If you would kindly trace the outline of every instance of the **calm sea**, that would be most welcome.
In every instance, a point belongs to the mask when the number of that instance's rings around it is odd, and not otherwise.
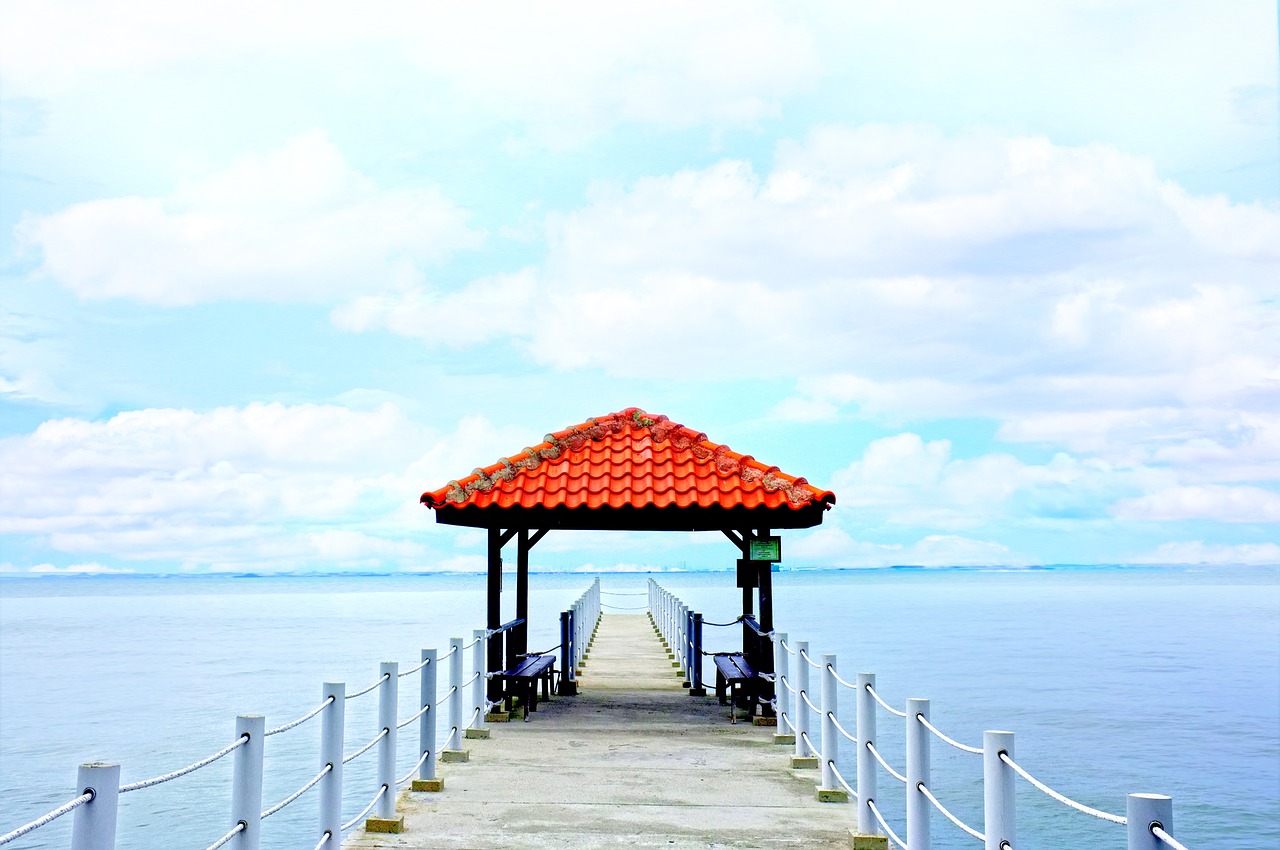
[[[1174,834],[1193,850],[1274,850],[1280,841],[1280,569],[1115,569],[784,572],[775,575],[777,629],[810,644],[812,654],[835,653],[841,675],[876,672],[880,694],[897,706],[909,697],[930,697],[933,723],[962,742],[980,746],[984,728],[1016,732],[1016,760],[1043,781],[1083,803],[1122,815],[1126,792],[1161,792],[1174,797]],[[232,740],[235,714],[265,713],[269,727],[294,719],[319,703],[323,680],[347,681],[349,691],[371,684],[383,659],[413,665],[424,647],[447,648],[449,636],[467,636],[483,623],[483,580],[474,576],[385,577],[0,578],[0,834],[75,797],[75,766],[87,760],[117,761],[125,783],[165,773],[213,753]],[[119,848],[204,848],[228,828],[230,758],[195,774],[123,797]],[[1018,791],[1019,850],[1125,847],[1124,828],[1068,810],[1021,782]],[[269,739],[265,802],[286,797],[319,769],[315,722]],[[981,830],[981,759],[934,742],[934,791],[958,816]],[[729,573],[680,573],[656,578],[713,622],[733,619],[740,596]],[[589,585],[589,575],[540,575],[533,578],[533,649],[557,643],[555,617]],[[314,791],[263,824],[264,848],[311,848],[316,840]],[[348,764],[346,817],[354,816],[373,795],[373,757]],[[370,697],[348,703],[348,750],[363,744],[376,732],[376,702]],[[11,845],[16,848],[68,847],[71,816]],[[902,768],[901,720],[880,714],[880,750]],[[935,815],[934,848],[974,848],[978,843]],[[901,786],[882,774],[878,798],[894,826],[902,824]],[[603,589],[620,594],[642,591],[649,575],[604,575]],[[735,629],[708,629],[706,650],[733,648]],[[416,679],[402,679],[402,717],[415,711]],[[643,604],[643,597],[610,594],[604,601],[622,606]],[[411,769],[413,743],[405,743],[398,775]],[[853,718],[852,695],[846,691],[841,716]],[[854,776],[846,745],[841,772]]]

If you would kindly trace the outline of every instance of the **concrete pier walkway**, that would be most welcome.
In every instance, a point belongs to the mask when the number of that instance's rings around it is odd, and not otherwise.
[[[396,809],[406,817],[402,834],[352,833],[344,848],[609,848],[849,848],[854,807],[816,801],[817,770],[795,771],[789,767],[790,747],[773,744],[774,728],[729,723],[729,709],[710,697],[692,697],[685,689],[646,615],[604,615],[579,681],[580,695],[541,702],[529,721],[491,724],[492,738],[467,740],[470,762],[439,765],[446,784],[442,793],[402,793]]]

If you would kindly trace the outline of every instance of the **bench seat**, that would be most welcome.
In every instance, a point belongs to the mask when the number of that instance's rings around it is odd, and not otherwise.
[[[530,655],[525,657],[513,668],[500,673],[512,686],[508,691],[508,699],[518,695],[522,701],[524,712],[524,719],[527,720],[530,711],[536,711],[538,695],[538,683],[541,682],[543,698],[549,700],[551,696],[553,679],[556,672],[554,668],[555,655]]]
[[[754,713],[756,703],[758,699],[757,674],[748,663],[742,653],[717,653],[712,657],[716,668],[716,692],[719,703],[723,705],[731,698],[733,703],[747,709],[749,713]]]

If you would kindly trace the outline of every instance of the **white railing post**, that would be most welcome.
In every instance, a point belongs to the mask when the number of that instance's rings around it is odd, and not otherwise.
[[[838,716],[838,695],[836,677],[836,654],[823,654],[822,659],[821,710],[822,747],[821,784],[817,794],[820,801],[845,802],[847,798],[844,791],[837,786],[835,775],[835,765],[838,759],[839,747],[839,736],[835,726]]]
[[[1002,850],[1005,846],[1016,847],[1015,790],[1016,773],[1000,759],[1000,753],[1006,753],[1010,759],[1014,759],[1014,735],[1011,731],[984,731],[983,761],[985,850]]]
[[[378,722],[380,731],[386,731],[378,746],[377,787],[386,789],[377,805],[377,818],[390,820],[395,818],[395,803],[396,781],[395,772],[397,741],[398,662],[381,662],[380,667],[380,676],[383,680],[379,688]]]
[[[337,850],[341,844],[344,740],[345,734],[345,683],[324,683],[323,688],[323,699],[332,701],[322,713],[321,746],[321,768],[330,768],[319,784],[318,792],[319,806],[319,834],[329,836],[323,846]]]
[[[1167,850],[1159,837],[1154,834],[1152,827],[1158,824],[1166,833],[1171,833],[1173,829],[1172,798],[1164,795],[1135,793],[1127,796],[1126,808],[1127,822],[1127,850]]]
[[[795,760],[811,758],[814,754],[809,747],[807,737],[809,729],[809,709],[805,701],[810,685],[810,669],[806,659],[808,648],[808,641],[797,641],[796,646],[797,663],[796,668],[796,708],[795,715],[796,737],[793,764]]]
[[[91,791],[94,795],[91,801],[77,808],[74,813],[71,846],[72,850],[114,850],[115,845],[120,781],[120,764],[95,762],[80,764],[77,776],[77,796]]]
[[[419,757],[422,761],[419,771],[419,780],[426,784],[436,779],[436,763],[438,759],[437,742],[437,722],[438,716],[436,706],[438,695],[438,650],[434,649],[422,649],[421,660],[425,663],[420,672],[420,706],[428,706],[419,719]],[[424,783],[421,790],[429,790]]]
[[[258,850],[260,845],[265,732],[265,717],[258,715],[238,716],[235,725],[235,735],[237,740],[248,734],[249,740],[234,752],[231,815],[233,824],[244,823],[244,829],[233,839],[230,846],[238,850]]]
[[[462,704],[464,699],[462,686],[463,678],[463,638],[450,638],[449,677],[449,719],[450,729],[445,750],[458,751],[462,750]]]
[[[908,698],[905,737],[906,761],[906,835],[908,850],[929,850],[931,841],[930,816],[931,805],[920,789],[921,784],[928,789],[930,785],[930,735],[919,718],[929,719],[929,699]]]
[[[476,644],[473,648],[472,661],[475,677],[472,687],[473,714],[476,719],[472,725],[476,730],[483,730],[487,727],[485,723],[486,707],[486,679],[485,674],[488,634],[487,630],[473,630],[473,639]]]
[[[876,678],[874,673],[858,673],[856,680],[856,730],[857,746],[856,763],[858,803],[857,829],[861,835],[880,835],[880,827],[869,805],[875,801],[877,783],[876,766],[868,744],[875,745],[876,735],[876,706],[872,695],[868,688],[874,689]]]
[[[775,663],[775,696],[777,700],[776,712],[779,719],[778,731],[775,735],[775,743],[790,743],[791,728],[794,723],[792,705],[793,699],[788,685],[792,685],[789,672],[789,653],[787,649],[787,633],[776,633],[774,639]]]

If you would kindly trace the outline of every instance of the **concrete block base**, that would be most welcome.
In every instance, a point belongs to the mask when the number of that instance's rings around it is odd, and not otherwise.
[[[405,821],[403,815],[396,818],[379,818],[373,817],[366,819],[365,828],[367,832],[376,833],[402,833],[404,830],[404,825]]]
[[[490,739],[490,730],[486,729],[469,728],[464,730],[464,738],[471,739]]]
[[[577,695],[578,691],[577,683],[572,681],[561,681],[556,695],[563,696],[573,696]]]
[[[888,840],[887,836],[871,836],[859,834],[855,832],[851,832],[851,850],[888,850]]]
[[[505,723],[510,721],[510,713],[503,711],[499,711],[497,712],[490,712],[485,714],[485,721],[493,723]]]
[[[686,689],[691,688],[691,683],[687,680],[686,680],[681,683],[682,688]]]
[[[792,769],[817,769],[820,765],[820,759],[816,756],[791,756],[791,765]]]
[[[796,736],[794,734],[786,733],[778,733],[773,736],[774,744],[779,745],[794,745]]]
[[[696,688],[690,687],[688,694],[690,696],[699,697],[703,697],[707,696],[707,691],[705,688],[701,687]]]
[[[846,791],[842,789],[821,789],[820,787],[817,791],[817,801],[827,803],[848,803],[848,795]]]
[[[440,755],[440,761],[447,763],[464,763],[469,762],[469,750],[443,750]]]
[[[411,782],[410,790],[414,792],[441,792],[444,788],[444,778],[436,778],[434,779],[416,779]]]
[[[759,727],[777,727],[777,717],[755,716],[752,721],[754,726]]]

